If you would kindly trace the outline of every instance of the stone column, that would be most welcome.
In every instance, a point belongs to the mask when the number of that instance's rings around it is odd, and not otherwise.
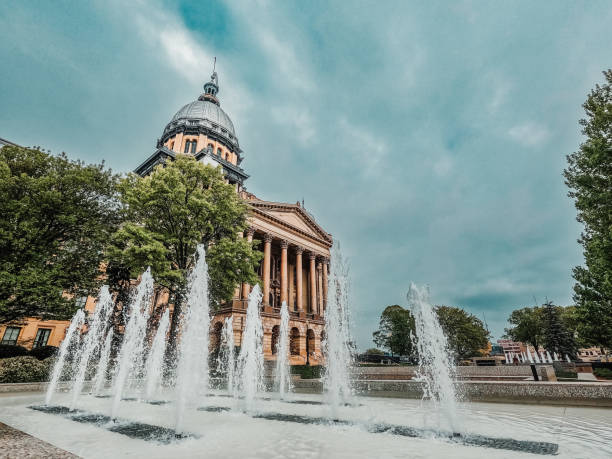
[[[269,305],[270,281],[270,275],[271,253],[271,246],[272,236],[269,234],[264,234],[264,256],[262,273],[263,291],[263,299],[262,303],[265,305]]]
[[[318,263],[317,264],[317,314],[321,315],[322,311],[323,296],[322,293],[322,263],[320,262]]]
[[[317,294],[316,289],[317,291],[316,280],[316,267],[315,265],[316,261],[316,257],[315,253],[311,252],[309,253],[310,267],[310,280],[309,285],[310,283],[310,312],[315,314],[316,310]]]
[[[288,252],[288,242],[285,240],[281,240],[281,267],[280,271],[281,281],[281,289],[280,300],[288,303]]]
[[[302,256],[303,250],[301,247],[297,247],[296,250],[296,302],[298,313],[302,314],[304,309],[303,304],[303,284],[302,280],[303,275],[302,270]]]
[[[323,311],[327,310],[326,309],[327,304],[328,286],[328,259],[324,259],[323,262]]]
[[[243,283],[242,286],[242,299],[247,299],[250,292],[250,285],[247,283]],[[254,229],[252,228],[248,228],[246,232],[248,243],[252,242],[254,233]]]

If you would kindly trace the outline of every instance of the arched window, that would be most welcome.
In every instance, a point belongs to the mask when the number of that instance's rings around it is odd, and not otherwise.
[[[221,322],[216,322],[213,328],[211,339],[211,345],[213,352],[218,351],[220,350],[221,342],[221,338],[223,323]]]
[[[222,155],[222,150],[223,149],[219,148],[217,150],[217,155],[220,156]]]
[[[315,351],[315,334],[313,330],[308,328],[307,333],[306,347],[307,353],[308,355],[312,355]]]
[[[225,157],[226,161],[229,161],[229,153],[226,153]]]
[[[214,148],[212,143],[209,143],[207,146],[208,149],[212,152],[214,152]]]
[[[299,332],[298,328],[294,327],[291,329],[290,338],[290,351],[291,355],[300,355],[300,345],[299,341],[300,339]]]
[[[191,143],[191,152],[193,155],[196,151],[196,147],[197,143],[194,139]]]
[[[191,141],[187,140],[185,143],[184,153],[188,153],[190,148]]]
[[[272,327],[271,344],[271,351],[273,355],[277,354],[278,350],[279,334],[279,327],[280,326],[276,325]]]

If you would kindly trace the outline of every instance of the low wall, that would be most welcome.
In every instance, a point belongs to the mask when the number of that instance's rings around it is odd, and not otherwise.
[[[501,365],[499,366],[460,366],[456,367],[456,372],[458,379],[519,379],[532,378],[532,373],[529,365]],[[409,380],[413,378],[417,369],[415,366],[366,366],[355,368],[353,372],[354,379],[367,380]],[[546,365],[537,365],[540,367]]]
[[[563,405],[612,407],[612,383],[546,382],[525,381],[515,382],[487,381],[467,381],[456,383],[456,388],[462,399],[469,401],[513,403]],[[381,380],[366,381],[362,380],[353,382],[356,391],[359,395],[421,399],[423,394],[422,383],[415,381]],[[318,380],[299,380],[294,382],[295,392],[308,393],[318,393],[322,391],[322,383]]]

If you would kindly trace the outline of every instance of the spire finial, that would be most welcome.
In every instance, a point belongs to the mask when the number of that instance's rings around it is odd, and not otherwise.
[[[199,100],[208,100],[218,105],[220,104],[216,96],[219,90],[218,77],[216,71],[216,55],[213,62],[213,71],[211,76],[210,81],[204,84],[204,93],[200,96]]]

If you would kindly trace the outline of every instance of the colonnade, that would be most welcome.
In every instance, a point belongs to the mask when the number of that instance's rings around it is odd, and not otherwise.
[[[290,310],[296,312],[301,316],[308,314],[323,315],[326,306],[328,273],[328,258],[314,251],[284,239],[276,238],[268,233],[257,231],[257,236],[263,241],[263,250],[264,256],[261,267],[261,276],[264,307],[280,307],[281,302],[287,302]],[[246,299],[252,287],[244,283],[241,288],[241,299]],[[251,243],[256,233],[255,228],[250,228],[246,233],[247,240]],[[271,290],[277,291],[280,286],[280,302],[275,305],[274,294],[271,298]],[[278,258],[273,256],[273,248],[276,255],[280,250],[280,266],[278,266]],[[304,257],[307,257],[307,272],[304,274]],[[290,277],[294,282],[290,288]],[[289,257],[294,262],[289,264]],[[273,258],[275,262],[273,267]]]

